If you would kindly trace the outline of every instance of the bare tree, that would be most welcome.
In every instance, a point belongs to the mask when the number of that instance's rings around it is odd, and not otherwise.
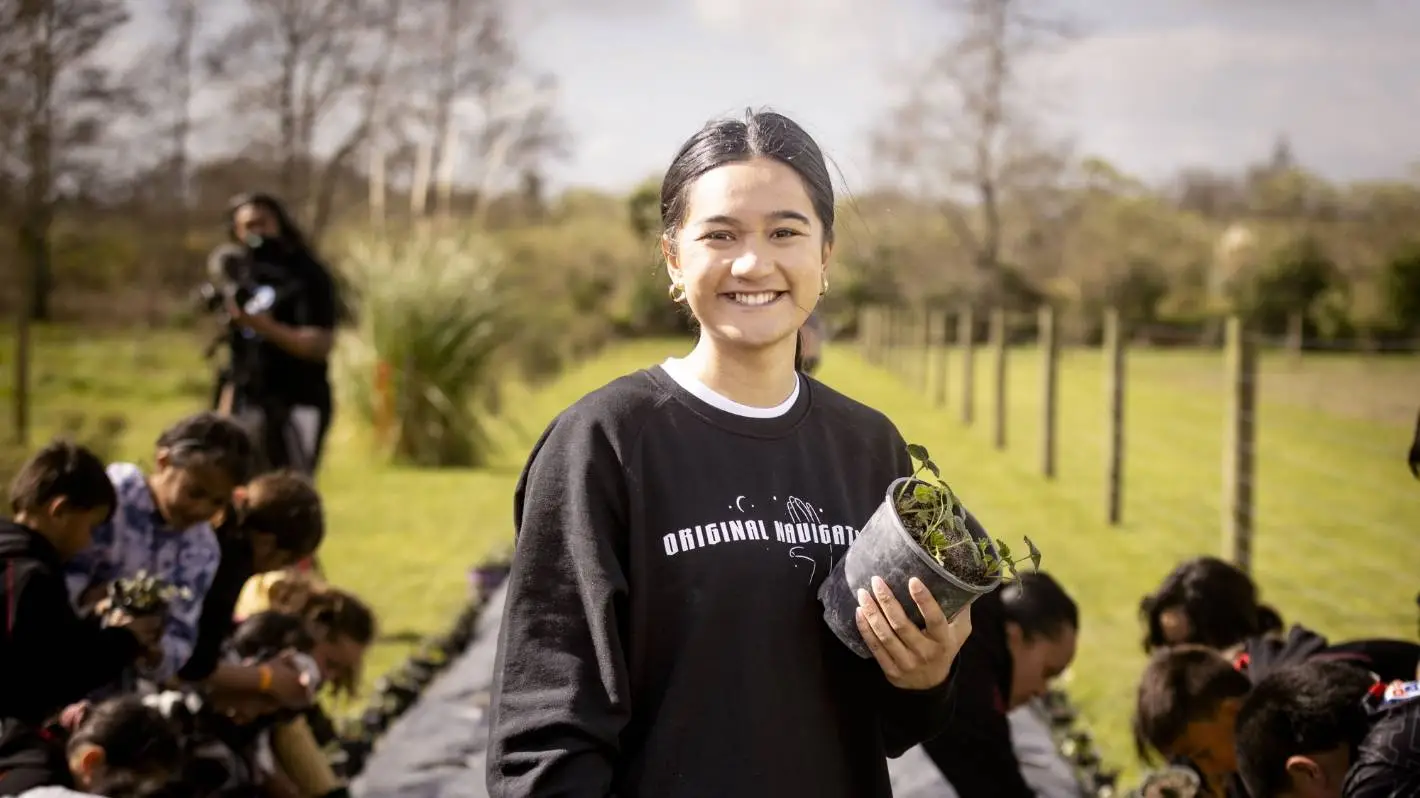
[[[18,37],[9,87],[20,112],[19,127],[20,146],[9,166],[16,170],[21,197],[17,215],[19,248],[29,276],[25,301],[34,320],[43,320],[49,317],[50,269],[49,237],[58,187],[90,165],[84,161],[85,149],[98,142],[105,127],[105,112],[121,98],[107,71],[94,64],[93,57],[100,44],[128,19],[122,0],[31,0],[17,4],[9,34]]]
[[[911,82],[909,94],[873,138],[874,148],[886,165],[916,181],[914,189],[938,200],[948,221],[988,288],[998,282],[1007,235],[1003,212],[1013,193],[1020,196],[1057,178],[1063,166],[1060,146],[1044,137],[1040,114],[1032,109],[1040,99],[1027,91],[1023,65],[1051,42],[1069,34],[1065,22],[1041,16],[1037,0],[946,0],[942,3],[961,18],[960,33],[946,44]]]
[[[426,8],[420,19],[420,40],[435,42],[428,55],[414,59],[414,69],[432,89],[420,102],[416,115],[422,122],[434,149],[434,161],[452,171],[464,133],[471,133],[474,167],[479,173],[475,212],[486,206],[486,192],[509,174],[521,174],[525,193],[532,193],[541,180],[537,172],[546,158],[564,154],[567,134],[550,103],[557,87],[551,76],[525,76],[517,49],[508,29],[504,0],[439,0]],[[447,204],[449,187],[445,185],[441,202]]]
[[[256,120],[264,129],[256,132],[280,167],[277,190],[295,206],[307,208],[313,235],[319,235],[331,217],[336,177],[370,134],[375,118],[380,113],[401,28],[403,0],[247,0],[248,18],[219,40],[207,58],[213,76],[228,82],[232,90],[235,110]],[[342,126],[344,131],[327,157],[317,153],[317,142]]]
[[[19,301],[16,371],[15,437],[23,445],[28,434],[29,321],[49,318],[50,272],[50,235],[58,191],[64,181],[89,166],[82,158],[84,148],[98,141],[104,128],[104,111],[119,98],[106,73],[92,59],[100,44],[128,18],[122,0],[30,0],[7,3],[0,12],[0,57],[4,62],[4,96],[7,101],[11,148],[6,147],[2,171],[18,191],[15,219],[23,288]]]
[[[196,65],[194,55],[199,29],[198,0],[168,0],[168,14],[172,21],[173,35],[170,52],[166,61],[171,79],[171,104],[173,115],[170,134],[169,190],[180,215],[177,226],[180,233],[186,234],[192,198],[189,184],[190,174],[190,142],[192,131],[193,78]]]

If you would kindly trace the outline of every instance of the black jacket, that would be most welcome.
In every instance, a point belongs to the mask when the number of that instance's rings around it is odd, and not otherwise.
[[[48,540],[27,527],[5,520],[0,521],[0,684],[8,686],[0,692],[0,718],[17,720],[36,727],[67,705],[81,699],[94,690],[118,679],[143,651],[135,635],[122,628],[101,628],[96,620],[81,620],[70,605],[58,552]]]
[[[972,632],[958,656],[958,669],[954,707],[949,725],[940,735],[923,743],[922,747],[961,798],[1034,798],[1035,794],[1024,779],[1013,745],[1008,715],[1014,664],[1007,644],[1004,607],[999,588],[972,603]]]
[[[20,722],[7,721],[0,735],[0,796],[18,796],[33,788],[44,786],[74,786],[65,750],[68,735],[59,727],[36,728]]]
[[[1247,673],[1250,681],[1255,684],[1279,666],[1315,660],[1348,662],[1376,674],[1384,683],[1396,680],[1408,681],[1416,677],[1417,666],[1420,662],[1420,645],[1409,641],[1386,639],[1363,639],[1331,644],[1325,637],[1300,625],[1293,625],[1284,639],[1265,637],[1248,639],[1243,652],[1234,661],[1235,666]]]
[[[221,559],[211,585],[205,596],[197,628],[197,638],[191,655],[177,675],[185,681],[200,682],[212,675],[220,661],[223,645],[235,629],[234,615],[244,584],[254,573],[254,562],[250,537],[232,520],[234,513],[230,511],[226,514],[227,522],[215,530],[221,547]]]

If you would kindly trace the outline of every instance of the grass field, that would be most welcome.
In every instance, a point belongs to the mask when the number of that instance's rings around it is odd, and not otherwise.
[[[1068,351],[1060,367],[1059,479],[1049,483],[1038,476],[1039,363],[1028,349],[1011,352],[1009,380],[1009,448],[999,453],[990,446],[989,363],[977,358],[977,425],[963,428],[959,418],[959,363],[951,364],[948,406],[937,407],[912,373],[898,374],[863,362],[852,348],[841,344],[828,351],[821,379],[892,416],[909,440],[924,443],[990,530],[1010,541],[1028,533],[1045,551],[1044,567],[1057,575],[1083,606],[1081,655],[1066,680],[1112,765],[1132,766],[1127,724],[1134,682],[1142,662],[1135,609],[1140,598],[1180,557],[1220,551],[1222,434],[1221,360],[1209,354],[1131,353],[1126,438],[1125,524],[1114,529],[1104,524],[1103,360],[1098,352]],[[1286,616],[1334,636],[1415,636],[1420,554],[1410,533],[1420,515],[1420,487],[1402,465],[1415,404],[1420,402],[1420,359],[1369,361],[1325,357],[1294,363],[1265,361],[1259,432],[1257,572],[1265,597]],[[512,487],[530,439],[560,408],[615,376],[657,360],[684,345],[660,340],[621,346],[569,372],[540,392],[509,397],[521,432],[505,432],[506,453],[494,467],[475,471],[426,472],[374,466],[351,418],[338,420],[320,481],[329,509],[331,531],[322,559],[331,577],[370,599],[391,639],[374,650],[367,679],[394,665],[408,650],[407,638],[441,629],[464,595],[466,569],[510,540]],[[151,458],[151,442],[166,423],[205,404],[208,377],[195,339],[171,332],[101,336],[51,329],[42,331],[36,378],[36,441],[43,439],[67,412],[120,413],[130,422],[120,454],[143,461]],[[11,343],[3,343],[1,387],[8,417]]]

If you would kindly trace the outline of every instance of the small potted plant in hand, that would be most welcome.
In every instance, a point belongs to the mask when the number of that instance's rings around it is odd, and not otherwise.
[[[134,618],[165,614],[175,598],[190,598],[191,594],[188,589],[174,586],[143,571],[131,577],[117,579],[108,586],[108,610],[121,612]]]
[[[1007,575],[1016,576],[1016,566],[1027,559],[1038,569],[1041,554],[1028,537],[1024,539],[1029,552],[1025,558],[1013,558],[1005,541],[991,539],[973,516],[966,511],[922,446],[913,444],[907,450],[917,465],[913,475],[897,479],[889,486],[883,503],[862,528],[856,540],[820,586],[818,596],[824,607],[824,619],[838,638],[863,659],[872,656],[856,624],[857,594],[861,588],[872,592],[871,577],[879,576],[887,583],[909,617],[920,628],[926,625],[921,613],[910,597],[908,582],[913,577],[920,579],[949,619],[977,598],[995,589]]]

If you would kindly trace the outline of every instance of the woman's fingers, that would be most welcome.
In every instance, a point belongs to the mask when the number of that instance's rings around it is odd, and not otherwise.
[[[926,585],[918,577],[913,577],[909,580],[908,587],[911,598],[924,619],[926,635],[936,640],[941,641],[949,620],[946,616]]]
[[[873,594],[863,589],[859,593],[859,600],[869,626],[885,652],[901,670],[911,670],[930,657],[933,643],[912,621],[885,581],[875,576],[872,580]]]
[[[861,635],[871,654],[887,677],[891,680],[900,679],[903,673],[886,649],[886,645],[870,623],[867,610],[860,604],[856,611],[856,622]],[[860,601],[867,595],[865,591],[860,591]],[[870,596],[867,601],[872,601]]]

